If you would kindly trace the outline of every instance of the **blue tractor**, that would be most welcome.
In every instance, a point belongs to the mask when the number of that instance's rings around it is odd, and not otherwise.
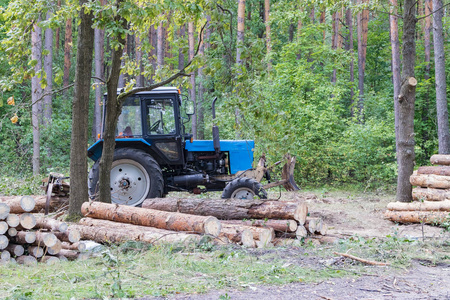
[[[233,198],[250,199],[254,197],[267,198],[266,188],[282,185],[288,190],[298,190],[293,178],[295,158],[288,156],[282,172],[282,180],[270,182],[269,173],[270,168],[266,168],[264,156],[260,159],[256,168],[252,167],[253,159],[254,141],[246,140],[220,140],[218,127],[213,125],[213,140],[192,140],[192,134],[186,132],[185,126],[194,112],[192,102],[183,97],[178,89],[171,87],[161,87],[148,92],[141,92],[128,97],[125,101],[118,121],[114,159],[111,171],[111,185],[112,203],[140,206],[145,199],[161,197],[172,191],[188,191],[196,194],[208,191],[223,191],[222,198]],[[88,149],[88,157],[95,162],[89,174],[89,194],[94,199],[98,191],[99,173],[99,163],[103,147],[102,137]],[[267,178],[269,183],[264,186],[260,183],[263,177]],[[213,119],[215,116],[215,98],[213,104]]]

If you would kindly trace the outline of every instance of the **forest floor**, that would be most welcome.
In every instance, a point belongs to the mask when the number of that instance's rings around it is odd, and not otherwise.
[[[293,263],[312,269],[340,268],[349,271],[348,275],[338,278],[317,278],[314,283],[297,282],[279,286],[254,284],[242,289],[233,288],[229,289],[212,290],[204,294],[179,294],[167,297],[170,299],[269,299],[297,299],[301,297],[308,299],[450,299],[450,232],[444,228],[419,224],[402,225],[396,224],[383,218],[387,203],[395,200],[393,195],[362,194],[342,193],[299,193],[306,199],[311,216],[322,217],[329,227],[329,235],[337,235],[350,242],[345,249],[354,256],[375,255],[380,260],[387,260],[392,265],[385,267],[367,266],[360,263],[332,256],[333,252],[342,249],[342,245],[332,245],[321,247],[317,251],[309,249],[309,257],[298,257],[305,250],[299,249],[274,248],[266,251],[273,251],[280,257]],[[282,193],[283,198],[295,197],[292,193]],[[270,198],[277,198],[277,194],[272,194]],[[369,249],[366,253],[363,248]]]

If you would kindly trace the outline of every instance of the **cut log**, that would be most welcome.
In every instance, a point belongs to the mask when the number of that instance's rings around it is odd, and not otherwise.
[[[16,236],[14,238],[15,243],[20,244],[25,244],[29,243],[30,244],[35,242],[36,240],[36,233],[34,232],[32,232],[18,231]]]
[[[449,155],[435,154],[437,155],[432,155],[430,159],[431,164],[440,165],[450,165],[450,155]]]
[[[8,204],[4,203],[0,203],[0,220],[6,219],[10,212],[10,206]]]
[[[82,214],[90,217],[126,223],[176,231],[183,231],[208,234],[214,236],[218,236],[220,232],[221,226],[220,222],[214,217],[196,216],[180,213],[176,213],[142,208],[96,202],[85,202],[82,206]]]
[[[31,229],[35,227],[36,223],[36,219],[34,215],[35,214],[28,213],[24,213],[20,215],[20,226],[23,228],[27,229]]]
[[[2,234],[2,235],[6,233],[7,232],[9,227],[7,223],[8,222],[2,221],[0,221],[0,234]]]
[[[252,248],[256,247],[255,241],[253,235],[253,234],[250,230],[246,229],[240,230],[238,228],[234,227],[227,227],[223,226],[221,230],[221,232],[218,238],[220,239],[220,238],[224,237],[231,242],[234,243],[242,245],[246,247]]]
[[[413,199],[417,201],[442,201],[450,199],[450,189],[439,189],[429,188],[415,187],[417,188],[413,188],[412,193]]]
[[[21,206],[21,201],[23,197],[19,196],[0,196],[0,203],[7,204],[10,208],[10,213],[20,214],[28,212],[38,213],[45,210],[46,200],[46,196],[33,196],[34,202],[35,200],[35,205],[32,211],[25,211]],[[50,203],[50,211],[54,211],[60,207],[66,205],[68,202],[68,198],[52,197]]]
[[[59,240],[58,240],[55,245],[51,247],[47,247],[47,250],[48,254],[52,255],[56,255],[59,254],[62,248],[62,242]]]
[[[156,198],[154,199],[148,199],[144,201],[142,207],[145,208],[154,209],[171,212],[178,212],[187,214],[207,216],[213,216],[224,220],[261,219],[293,219],[303,223],[306,218],[307,212],[307,208],[305,203],[262,200],[255,199],[243,201],[240,199],[201,199],[197,198],[191,199],[163,198]]]
[[[58,242],[58,238],[53,233],[49,232],[36,232],[36,239],[34,243],[38,245],[39,246],[53,247]]]
[[[319,234],[323,236],[327,234],[328,232],[328,225],[324,223],[322,223],[322,225],[319,231],[316,232],[316,234]]]
[[[295,221],[296,219],[300,225],[304,225],[306,221],[308,213],[308,208],[305,202],[300,202],[298,206],[298,208],[295,212],[294,217]]]
[[[10,227],[17,227],[20,223],[20,217],[16,214],[14,214],[10,213],[6,219],[6,221]]]
[[[37,263],[37,261],[35,257],[28,255],[27,256],[23,255],[18,257],[17,256],[16,260],[18,264],[22,264],[30,266],[36,265]]]
[[[390,220],[395,222],[402,223],[422,223],[426,224],[439,225],[450,221],[450,212],[432,211],[393,211],[387,210],[385,213],[385,217]]]
[[[246,230],[250,231],[253,235],[253,239],[261,241],[263,244],[267,244],[268,245],[274,239],[275,235],[273,228],[265,228],[249,226],[244,225],[226,224],[222,224],[222,229],[234,229],[238,232],[242,232]]]
[[[11,259],[11,255],[9,251],[4,251],[0,252],[0,261],[3,262],[9,262]]]
[[[60,253],[58,255],[59,258],[64,257],[69,260],[74,260],[78,259],[79,255],[79,252],[73,250],[61,249]]]
[[[28,248],[28,253],[33,256],[33,257],[38,258],[42,257],[44,253],[44,249],[42,247],[36,246],[32,246]]]
[[[69,226],[65,232],[53,232],[54,236],[55,234],[57,238],[62,241],[73,243],[79,242],[81,238],[80,232],[74,227],[73,226]]]
[[[283,232],[277,232],[276,236],[279,238],[287,238],[301,240],[308,236],[308,232],[304,225],[298,225],[297,231],[293,233]]]
[[[222,225],[225,224],[243,225],[247,226],[262,227],[267,227],[272,228],[276,231],[285,232],[294,232],[296,231],[298,226],[296,221],[292,220],[275,220],[271,219],[267,220],[253,219],[255,220],[225,220],[221,221]]]
[[[68,224],[55,219],[49,218],[38,218],[36,224],[36,228],[46,229],[52,231],[56,231],[63,232],[67,231],[68,227]]]
[[[422,166],[418,168],[417,173],[418,174],[431,174],[445,176],[450,176],[450,166]]]
[[[14,244],[10,243],[5,249],[15,256],[22,256],[24,253],[24,248],[23,246],[18,244]]]
[[[59,263],[60,261],[60,259],[58,257],[54,256],[46,255],[41,258],[40,262],[45,263],[49,265],[53,265]]]
[[[155,244],[165,243],[178,243],[189,244],[193,242],[198,243],[202,237],[198,235],[172,231],[149,227],[116,222],[105,220],[88,218],[84,218],[79,221],[81,225],[70,225],[69,230],[73,227],[79,231],[83,239],[92,240],[99,243],[122,243],[129,240],[138,241]]]
[[[9,243],[9,239],[4,235],[0,235],[0,250],[1,250],[5,249],[8,245]]]
[[[86,249],[86,244],[82,242],[73,243],[63,242],[62,241],[61,247],[62,245],[62,249],[72,250],[79,251],[85,251]]]
[[[20,200],[20,205],[23,210],[23,211],[27,212],[31,212],[35,208],[36,202],[32,196],[23,196]]]
[[[310,218],[308,217],[305,224],[305,228],[312,234],[314,234],[321,231],[323,224],[323,222],[321,218]]]
[[[7,232],[8,236],[10,237],[14,237],[16,236],[18,231],[17,230],[16,228],[12,227],[10,227]]]
[[[417,201],[408,203],[402,202],[394,202],[388,203],[387,208],[388,210],[399,211],[450,211],[450,200],[445,200],[443,201],[425,201],[421,202]]]
[[[410,176],[410,183],[415,186],[426,187],[445,189],[450,188],[450,177],[431,174],[414,174]]]

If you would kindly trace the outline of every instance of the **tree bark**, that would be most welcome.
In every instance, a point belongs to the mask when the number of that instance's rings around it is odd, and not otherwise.
[[[80,232],[83,239],[89,239],[101,243],[120,243],[131,240],[155,244],[165,243],[177,243],[196,242],[200,241],[201,237],[200,235],[192,234],[142,226],[97,219],[87,218],[80,219],[80,225],[74,225],[76,229]]]
[[[252,248],[256,247],[256,244],[254,239],[253,234],[250,230],[246,229],[243,229],[239,230],[239,228],[235,227],[223,227],[218,238],[219,239],[224,239],[230,242],[243,245],[245,247]]]
[[[195,51],[194,32],[194,23],[189,21],[188,26],[188,33],[189,55],[189,59],[192,60],[194,56]],[[196,94],[196,82],[195,73],[194,71],[190,73],[190,86],[191,84],[190,93],[190,98],[192,102],[193,100],[194,106],[195,107],[197,107]],[[193,138],[197,140],[197,114],[195,113],[192,117],[192,128]]]
[[[36,222],[36,228],[46,229],[52,231],[66,232],[68,229],[68,224],[55,219],[39,217]]]
[[[349,68],[350,76],[350,82],[351,86],[350,91],[351,107],[351,116],[355,115],[354,114],[353,104],[354,94],[353,84],[354,82],[354,71],[353,44],[353,17],[352,12],[350,8],[347,8],[346,13],[346,25],[348,30],[348,34],[346,38],[345,49],[349,52],[351,56],[351,60]]]
[[[394,119],[396,142],[396,149],[400,148],[399,147],[398,143],[399,139],[398,137],[399,127],[399,112],[398,97],[400,93],[401,80],[400,69],[401,62],[400,59],[400,48],[398,28],[397,7],[397,0],[390,0],[391,6],[390,17],[390,38],[392,54],[392,59],[391,64],[393,76],[392,77],[393,86],[394,94]],[[397,156],[397,164],[398,162],[398,158]]]
[[[82,203],[88,200],[88,187],[86,147],[88,143],[89,105],[89,98],[92,66],[94,42],[93,16],[92,13],[86,13],[83,5],[89,1],[86,0],[80,0],[80,24],[78,29],[77,60],[75,75],[75,79],[74,94],[72,108],[72,129],[70,159],[70,176],[71,180],[70,189],[70,197],[68,215],[79,215]]]
[[[176,231],[185,231],[208,234],[214,236],[218,236],[221,226],[219,221],[214,217],[194,216],[181,213],[176,213],[133,207],[95,202],[90,203],[84,203],[82,207],[82,213],[86,216],[102,219],[138,225],[147,226]]]
[[[44,69],[46,76],[46,86],[43,93],[47,94],[43,99],[43,128],[50,127],[52,122],[52,97],[51,92],[53,88],[53,68],[52,70],[53,62],[53,31],[50,27],[45,30],[44,44],[44,48],[49,52],[44,56]],[[51,155],[51,148],[47,148],[47,153],[50,158]],[[51,19],[51,14],[49,11],[47,14],[47,19]]]
[[[415,186],[425,187],[438,188],[445,189],[450,188],[450,177],[430,174],[422,174],[420,175],[414,174],[410,176],[410,183]],[[402,202],[406,202],[407,201],[402,201]]]
[[[70,76],[71,60],[72,38],[72,19],[70,18],[66,21],[65,30],[64,51],[64,60],[63,81],[63,86],[68,86],[70,83]],[[67,95],[67,90],[65,90],[64,94]]]
[[[164,41],[164,26],[162,21],[161,21],[157,29],[157,48],[156,52],[157,60],[157,68],[159,69],[163,67],[164,63],[164,47],[163,49]]]
[[[104,60],[104,37],[105,33],[103,29],[95,28],[94,31],[95,41],[94,45],[95,51],[94,59],[95,73],[95,77],[100,78],[95,80],[96,85],[95,90],[95,98],[93,120],[92,133],[94,140],[97,140],[98,135],[101,134],[101,127],[102,129],[101,119],[102,113],[101,108],[101,104],[103,100],[103,90],[104,83],[100,79],[104,79],[104,66],[103,68]]]
[[[307,214],[307,207],[305,203],[258,200],[249,200],[243,201],[239,199],[186,199],[164,198],[157,198],[153,199],[148,199],[143,202],[142,207],[146,208],[172,212],[178,212],[187,214],[209,216],[214,216],[221,219],[293,219],[299,221],[300,224],[304,224]]]
[[[442,0],[433,0],[433,8],[435,11],[433,17],[433,37],[434,45],[435,67],[436,100],[436,104],[438,128],[439,154],[450,154],[450,138],[449,125],[448,108],[446,92],[445,55],[444,45],[443,26],[442,21],[444,13]]]
[[[238,18],[237,25],[237,32],[236,63],[240,66],[242,66],[243,62],[241,56],[241,55],[243,51],[244,42],[245,30],[245,0],[238,0],[238,13],[237,20]]]
[[[23,197],[19,196],[0,196],[0,212],[1,210],[1,203],[7,204],[10,207],[9,212],[11,213],[18,214],[26,212],[30,212],[37,213],[41,212],[45,209],[46,201],[46,196],[34,196],[35,203],[31,209],[29,205],[25,210],[21,201]],[[53,211],[58,207],[67,204],[67,198],[51,198],[50,205],[51,211]],[[1,220],[1,214],[0,217]]]
[[[139,87],[143,87],[144,85],[144,77],[142,74],[144,70],[142,60],[142,43],[140,38],[137,34],[135,37],[135,46],[136,60],[138,64],[139,68],[139,72],[137,76],[136,77],[136,86]]]
[[[414,78],[415,56],[416,56],[415,43],[415,27],[417,20],[415,14],[415,0],[404,0],[403,35],[403,45],[402,49],[403,57],[402,82],[398,98],[399,118],[399,128],[397,146],[398,176],[396,201],[407,202],[412,202],[412,187],[409,178],[413,172],[415,156],[414,148],[415,144],[414,135],[414,119],[415,97],[415,90],[417,82]]]
[[[293,220],[277,220],[269,219],[267,220],[231,220],[221,221],[222,225],[224,224],[231,225],[252,226],[257,227],[272,228],[276,231],[283,232],[294,232],[297,230],[298,226],[297,222]]]
[[[439,225],[445,222],[449,222],[449,212],[433,211],[393,211],[387,210],[384,215],[384,217],[394,222],[403,223],[421,223],[426,224]]]
[[[415,187],[417,188],[413,188],[412,193],[413,199],[417,201],[425,201],[423,200],[432,201],[443,201],[449,199],[450,199],[450,190],[448,189],[441,189],[427,188]]]
[[[358,15],[357,37],[358,41],[358,86],[359,90],[358,111],[358,115],[361,123],[364,121],[364,117],[363,113],[364,107],[364,86],[365,66],[366,60],[367,42],[368,26],[369,12],[367,9],[363,9]],[[364,4],[368,3],[368,0],[358,0],[359,4]]]
[[[266,49],[267,53],[266,55],[270,57],[271,49],[271,44],[272,44],[271,40],[271,36],[270,17],[270,0],[264,0],[264,14],[265,18],[266,36]],[[272,63],[270,59],[269,59],[267,63],[267,71],[270,72],[272,68]]]
[[[421,166],[423,167],[419,167],[417,171],[417,174],[431,174],[445,176],[450,176],[450,166]]]
[[[38,21],[36,21],[34,25],[31,33],[32,51],[32,60],[36,60],[36,64],[34,67],[35,75],[31,78],[32,108],[32,117],[33,139],[33,154],[32,159],[33,175],[38,175],[40,172],[40,140],[41,106],[42,89],[40,83],[40,77],[37,73],[41,71],[42,67],[41,54],[42,56],[42,32],[41,28],[37,25]]]
[[[441,201],[422,201],[424,202],[417,201],[409,203],[401,202],[392,202],[387,204],[387,209],[393,211],[450,211],[450,200],[445,200]]]
[[[201,66],[198,70],[198,79],[199,79],[197,103],[197,113],[196,111],[197,119],[197,139],[201,140],[205,140],[205,132],[204,109],[204,95],[205,91],[204,84],[204,80],[205,80],[203,72],[204,66]],[[202,41],[199,50],[199,56],[204,58],[204,51],[207,43],[205,43],[203,33],[201,37]]]
[[[446,155],[442,154],[443,155],[437,154],[432,156],[431,156],[430,160],[431,164],[439,165],[443,165],[450,166],[450,155]]]

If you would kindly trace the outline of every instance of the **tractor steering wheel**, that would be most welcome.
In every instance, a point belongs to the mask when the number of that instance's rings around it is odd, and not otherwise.
[[[150,126],[150,132],[155,131],[156,131],[157,127],[158,128],[161,121],[159,120],[158,120]]]

